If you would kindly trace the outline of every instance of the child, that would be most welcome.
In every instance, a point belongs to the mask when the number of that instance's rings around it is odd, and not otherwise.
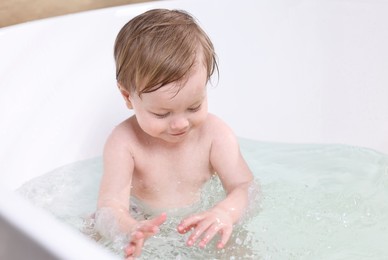
[[[188,13],[182,11],[158,9],[146,12],[129,21],[120,31],[115,42],[114,54],[116,63],[117,84],[128,108],[134,110],[134,115],[117,126],[108,138],[104,150],[104,172],[99,193],[98,210],[109,211],[120,232],[130,236],[130,242],[124,251],[128,258],[140,256],[144,241],[157,233],[167,217],[166,211],[175,208],[183,208],[198,202],[200,189],[214,174],[218,175],[226,192],[226,198],[205,212],[199,212],[183,219],[176,229],[182,234],[191,232],[187,242],[188,247],[198,243],[198,247],[205,247],[217,233],[221,236],[216,248],[223,248],[230,238],[234,224],[240,219],[248,204],[248,188],[254,178],[240,152],[236,137],[225,123],[207,111],[207,94],[206,85],[217,66],[213,46],[209,38]],[[130,215],[130,197],[162,213],[140,222]]]

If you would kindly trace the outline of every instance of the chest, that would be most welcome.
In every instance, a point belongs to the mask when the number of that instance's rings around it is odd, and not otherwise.
[[[155,191],[162,191],[167,192],[171,190],[177,191],[182,190],[196,192],[209,179],[213,172],[210,161],[210,146],[203,143],[192,143],[191,145],[176,149],[161,149],[153,147],[150,149],[144,149],[136,155],[134,159],[135,163],[135,167],[133,175],[133,183],[136,190],[141,189],[143,193],[148,190],[150,192]]]

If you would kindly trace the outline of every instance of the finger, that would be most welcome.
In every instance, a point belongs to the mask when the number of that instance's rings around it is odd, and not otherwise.
[[[167,218],[167,214],[165,213],[163,213],[158,216],[150,220],[149,223],[150,223],[156,226],[160,226],[161,225],[165,222]]]
[[[142,239],[145,237],[143,232],[139,230],[137,230],[133,232],[130,237],[131,241],[132,242],[137,240]]]
[[[199,247],[204,248],[205,248],[209,241],[211,241],[217,233],[221,230],[222,226],[217,223],[218,224],[214,224],[209,227],[206,233],[199,243]]]
[[[138,240],[135,246],[135,251],[133,255],[135,257],[137,257],[141,255],[142,247],[143,249],[144,239],[139,239],[141,240]]]
[[[135,250],[135,246],[131,244],[127,246],[124,251],[126,257],[130,257],[134,254]]]
[[[130,244],[126,247],[124,251],[126,257],[137,257],[141,255],[142,248],[144,244],[144,239],[137,239],[139,240],[134,240],[130,242]]]
[[[188,232],[191,228],[196,227],[198,223],[204,219],[204,215],[200,214],[202,215],[197,215],[184,219],[178,226],[178,232],[183,233],[184,233]]]
[[[139,242],[141,240],[144,238],[144,234],[142,232],[136,231],[131,234],[130,241],[129,245],[124,249],[124,251],[127,257],[130,256],[131,256],[135,253],[136,249],[136,246]]]
[[[217,248],[222,249],[226,244],[230,238],[230,237],[232,233],[232,228],[230,227],[224,227],[226,228],[222,229],[221,235],[221,239],[219,243],[217,244]]]
[[[138,252],[137,253],[138,249],[137,248],[140,242],[140,240],[135,241],[137,242],[132,242],[126,247],[124,251],[125,255],[125,257],[135,257]]]
[[[138,226],[136,232],[140,232],[144,234],[145,237],[148,237],[155,234],[159,231],[159,227],[148,223],[142,223],[142,224]]]
[[[201,221],[193,231],[187,242],[187,245],[191,246],[194,245],[198,238],[212,225],[212,221]]]
[[[166,221],[167,217],[166,213],[163,213],[157,217],[150,220],[144,221],[139,225],[138,224],[137,230],[143,232],[147,237],[156,234],[158,231],[159,233],[159,226],[163,224]]]
[[[177,229],[180,234],[184,234],[191,230],[192,229],[196,227],[196,224],[192,224],[194,225],[186,226],[186,227],[179,225],[177,228]]]

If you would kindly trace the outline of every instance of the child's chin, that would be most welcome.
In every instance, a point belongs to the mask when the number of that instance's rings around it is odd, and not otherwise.
[[[186,138],[187,134],[183,134],[185,135],[168,135],[167,137],[163,138],[164,141],[170,143],[178,143],[182,141]]]

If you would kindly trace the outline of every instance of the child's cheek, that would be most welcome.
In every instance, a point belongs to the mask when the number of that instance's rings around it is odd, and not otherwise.
[[[196,126],[201,124],[205,122],[208,114],[208,111],[207,110],[203,110],[199,112],[199,113],[194,119],[192,123]]]
[[[156,136],[164,132],[168,131],[168,124],[164,121],[166,120],[155,120],[155,121],[148,124],[148,128],[150,132],[152,132],[154,136]]]

